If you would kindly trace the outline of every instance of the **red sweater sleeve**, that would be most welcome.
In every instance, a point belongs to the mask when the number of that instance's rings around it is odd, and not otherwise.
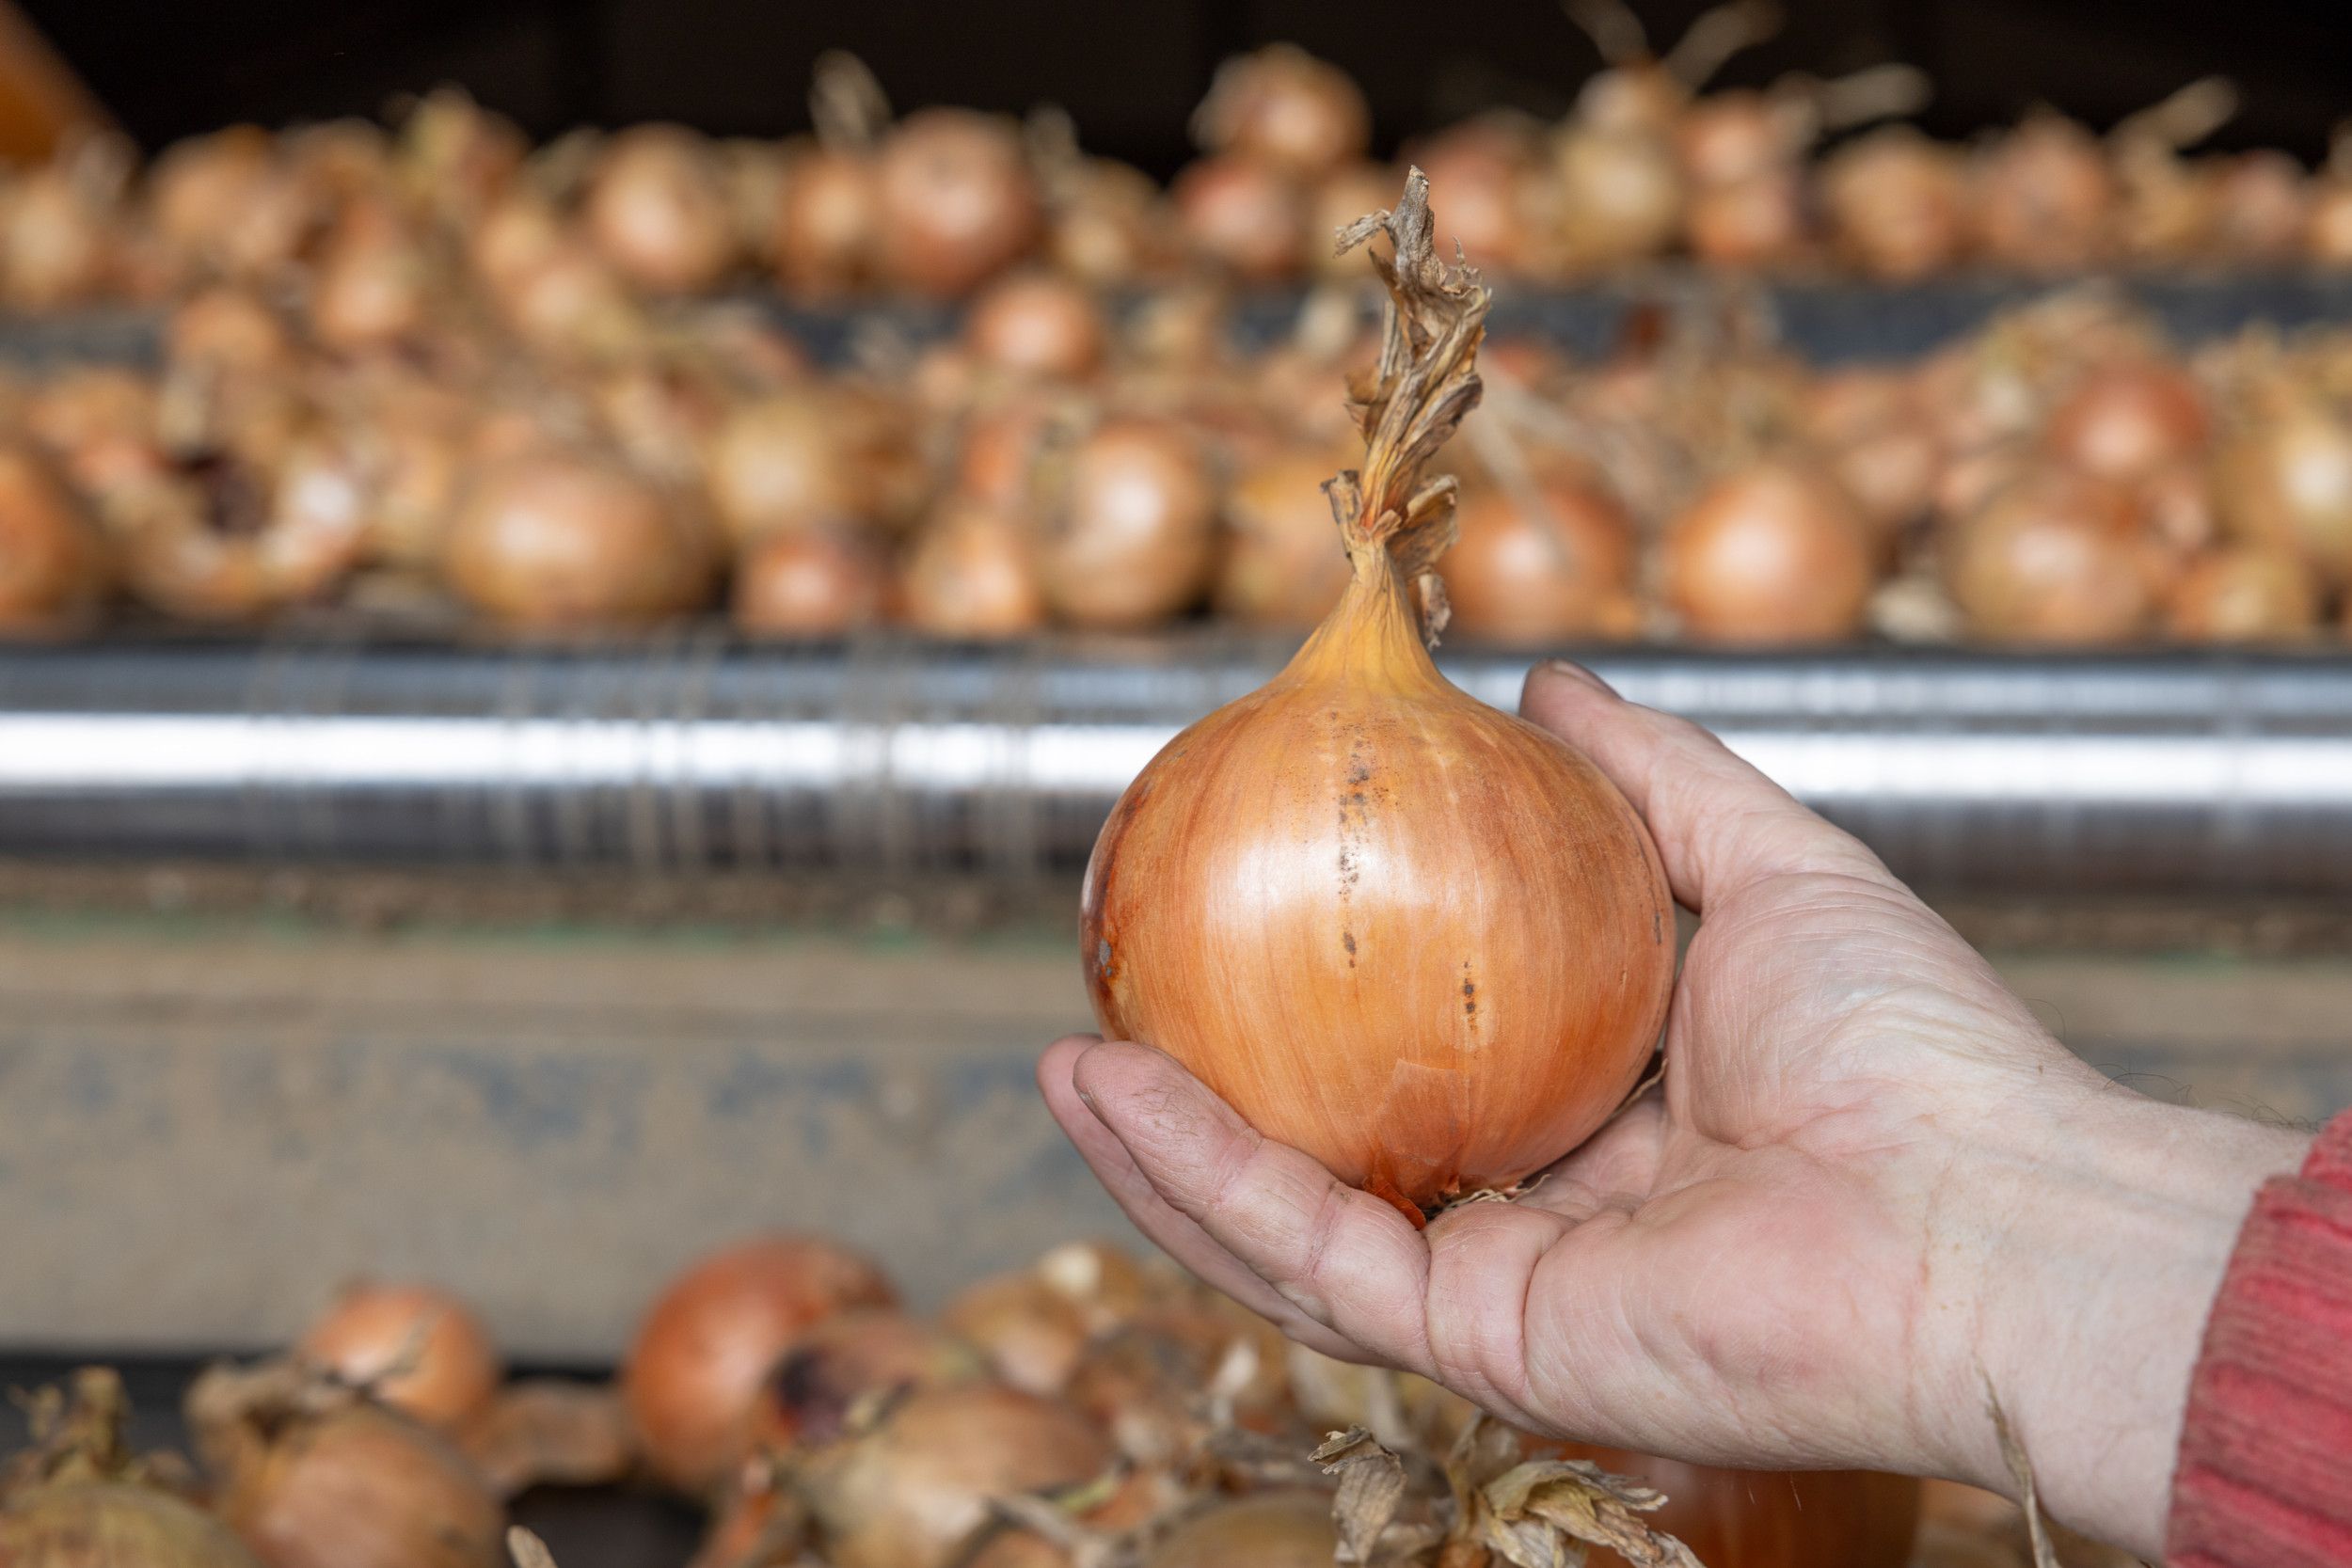
[[[2298,1177],[2272,1180],[2256,1196],[2207,1323],[2201,1356],[2193,1375],[2173,1488],[2167,1559],[2169,1568],[2352,1568],[2352,1112],[2325,1130]]]

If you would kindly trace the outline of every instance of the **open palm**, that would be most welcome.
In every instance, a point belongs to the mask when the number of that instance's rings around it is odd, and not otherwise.
[[[1176,1259],[1317,1350],[1429,1375],[1518,1425],[1619,1446],[1734,1465],[1998,1471],[1988,1436],[1952,1446],[1949,1411],[1982,1413],[1984,1381],[2002,1359],[1987,1296],[2051,1142],[2120,1093],[2061,1049],[1971,949],[1857,842],[1813,815],[1694,725],[1625,703],[1583,672],[1548,665],[1530,676],[1522,711],[1591,754],[1651,825],[1678,902],[1700,914],[1668,1016],[1664,1079],[1514,1202],[1461,1205],[1418,1230],[1387,1202],[1342,1185],[1307,1155],[1263,1138],[1171,1059],[1137,1044],[1067,1038],[1048,1050],[1039,1074],[1053,1112],[1133,1220]]]

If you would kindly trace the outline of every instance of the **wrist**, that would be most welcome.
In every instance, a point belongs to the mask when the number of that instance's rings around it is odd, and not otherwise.
[[[1999,1136],[1984,1140],[1955,1176],[1967,1211],[1961,1247],[1974,1259],[1965,1309],[1947,1313],[1935,1406],[1950,1418],[1940,1437],[1943,1465],[1959,1479],[2013,1491],[1986,1404],[1988,1386],[2033,1464],[2042,1503],[2056,1518],[2151,1559],[2157,1556],[2186,1396],[2210,1307],[2257,1187],[2300,1164],[2309,1138],[2217,1113],[2182,1109],[2106,1084],[2065,1097],[2022,1096]]]

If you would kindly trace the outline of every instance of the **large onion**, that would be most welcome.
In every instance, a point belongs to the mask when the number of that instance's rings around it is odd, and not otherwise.
[[[989,641],[1025,636],[1042,627],[1047,615],[1033,530],[1020,517],[997,506],[953,499],[924,524],[913,542],[899,575],[898,607],[909,626],[928,635],[947,639]]]
[[[889,1283],[872,1263],[834,1243],[810,1237],[772,1236],[745,1242],[709,1255],[676,1277],[650,1308],[638,1328],[622,1377],[624,1394],[647,1460],[661,1478],[684,1491],[704,1493],[722,1481],[744,1450],[751,1411],[765,1375],[803,1335],[829,1316],[850,1307],[890,1306],[895,1298]]]
[[[1245,282],[1276,282],[1297,273],[1311,246],[1308,202],[1304,190],[1291,176],[1275,167],[1232,153],[1200,159],[1184,167],[1170,191],[1184,245],[1201,261]]]
[[[70,1405],[57,1405],[55,1395],[38,1397],[32,1405],[37,1448],[11,1458],[8,1483],[0,1489],[0,1562],[14,1568],[257,1568],[256,1560],[231,1530],[190,1501],[158,1483],[125,1451],[122,1439],[129,1410],[118,1373],[91,1367],[74,1374]]]
[[[1692,636],[1705,641],[1753,643],[1824,641],[1851,636],[1861,626],[1873,579],[1874,545],[1869,528],[1851,498],[1836,483],[1815,470],[1786,463],[1764,463],[1735,471],[1708,489],[1670,526],[1663,560],[1666,596]]]
[[[1724,1469],[1579,1444],[1530,1441],[1530,1452],[1587,1461],[1613,1474],[1632,1477],[1665,1494],[1666,1505],[1646,1518],[1649,1527],[1678,1538],[1708,1568],[1897,1568],[1907,1560],[1919,1522],[1922,1484],[1915,1478],[1861,1472],[1762,1473]],[[1626,1568],[1617,1554],[1597,1548],[1590,1558],[1591,1568]]]
[[[2218,459],[2217,493],[2224,528],[2237,538],[2281,546],[2304,556],[2333,587],[2352,587],[2352,420],[2315,401],[2291,396],[2282,408],[2267,409],[2226,444]]]
[[[860,535],[847,529],[819,527],[771,536],[755,543],[736,564],[731,604],[735,626],[753,637],[787,639],[838,637],[874,624],[882,614],[889,576],[881,553]]]
[[[47,458],[27,444],[0,444],[0,634],[52,631],[71,627],[87,619],[97,609],[108,578],[106,551],[95,523]]]
[[[2143,630],[2153,611],[2158,561],[2126,492],[2063,469],[2029,472],[1959,523],[1950,541],[1947,572],[1953,595],[1976,634],[1995,641],[2055,644],[2095,644],[2129,639]]]
[[[930,295],[962,295],[1026,254],[1038,240],[1042,225],[1042,201],[1015,129],[998,120],[962,108],[930,108],[907,117],[884,141],[876,168],[876,221],[879,261],[884,278]]]
[[[1362,94],[1344,71],[1292,45],[1277,43],[1223,63],[1192,120],[1195,136],[1208,151],[1238,153],[1311,181],[1362,154],[1371,140],[1370,111]]]
[[[1053,612],[1073,625],[1094,629],[1133,629],[1151,626],[1184,610],[1199,596],[1211,564],[1217,496],[1200,440],[1175,422],[1115,419],[1093,432],[1068,455],[1068,470],[1046,506],[1040,558],[1042,589]]]
[[[551,448],[526,451],[488,464],[476,475],[442,543],[442,566],[450,585],[479,610],[505,624],[526,627],[568,628],[638,625],[677,612],[703,600],[711,577],[710,548],[705,531],[683,515],[683,502],[615,462],[594,453]]]
[[[1489,483],[1463,502],[1458,513],[1459,538],[1444,560],[1442,573],[1453,615],[1450,629],[1463,639],[1513,646],[1539,646],[1579,638],[1629,636],[1638,629],[1639,614],[1631,597],[1634,551],[1632,523],[1617,501],[1594,483],[1563,472],[1534,482],[1519,496]]]
[[[2124,483],[2137,482],[2170,465],[2200,456],[2208,436],[2208,422],[2204,401],[2194,379],[2184,370],[2153,358],[2117,360],[2091,370],[2051,414],[2046,437],[2053,455],[2094,476]]]
[[[186,1415],[197,1449],[215,1478],[216,1511],[246,1542],[266,1568],[505,1568],[503,1509],[486,1482],[446,1439],[400,1413],[285,1363],[246,1370],[216,1367],[199,1378],[186,1396]]]
[[[988,1517],[991,1498],[1090,1482],[1110,1466],[1113,1456],[1108,1440],[1089,1422],[1065,1407],[990,1384],[917,1392],[885,1412],[878,1426],[813,1453],[797,1477],[826,1560],[834,1568],[947,1568]]]
[[[1177,736],[1124,793],[1098,840],[1082,893],[1082,958],[1095,1013],[1107,1034],[1168,1051],[1264,1132],[1400,1204],[1425,1207],[1470,1189],[1507,1186],[1588,1136],[1628,1091],[1654,1045],[1673,969],[1673,919],[1656,853],[1631,809],[1591,764],[1559,740],[1470,698],[1444,681],[1423,647],[1415,597],[1433,613],[1441,601],[1430,572],[1450,533],[1450,483],[1423,489],[1421,467],[1478,394],[1473,357],[1488,295],[1437,260],[1424,181],[1412,177],[1397,209],[1354,232],[1387,227],[1399,257],[1389,276],[1396,302],[1361,479],[1338,483],[1353,578],[1343,601],[1279,676]],[[1431,896],[1468,876],[1480,889],[1475,899]],[[1565,942],[1590,956],[1568,973],[1552,960]],[[1549,872],[1554,854],[1585,868],[1572,884]],[[1540,865],[1506,847],[1549,845]],[[1246,882],[1261,894],[1236,902],[1229,890]]]
[[[603,256],[631,282],[653,293],[701,293],[718,284],[740,258],[735,217],[713,150],[702,135],[676,125],[651,124],[634,127],[615,136],[602,150],[586,193],[581,213],[586,231]]]
[[[453,1429],[474,1415],[495,1393],[503,1371],[486,1327],[463,1301],[433,1286],[359,1280],[345,1287],[301,1336],[294,1354],[354,1385],[366,1385],[379,1400],[436,1428]]]
[[[2320,623],[2321,587],[2310,566],[2298,555],[2273,546],[2241,545],[2217,551],[2192,565],[2173,588],[2167,608],[2168,627],[2174,639],[2199,642],[2249,642],[2288,641],[2308,636]]]

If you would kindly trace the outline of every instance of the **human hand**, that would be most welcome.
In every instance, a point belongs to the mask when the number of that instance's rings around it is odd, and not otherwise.
[[[1308,1156],[1262,1138],[1172,1060],[1140,1045],[1067,1038],[1046,1052],[1039,1075],[1052,1111],[1132,1219],[1181,1262],[1318,1351],[1419,1371],[1529,1430],[1699,1461],[1754,1467],[1898,1469],[2007,1487],[1986,1395],[1995,1393],[2036,1464],[2046,1507],[2077,1527],[2153,1557],[2201,1325],[2254,1187],[2299,1161],[2302,1140],[2233,1118],[2163,1106],[2108,1083],[2060,1047],[1979,957],[1865,850],[1691,724],[1624,702],[1582,671],[1546,665],[1530,675],[1521,711],[1591,755],[1649,822],[1678,901],[1700,915],[1667,1016],[1665,1078],[1517,1201],[1460,1206],[1419,1231],[1385,1201],[1343,1186]]]

